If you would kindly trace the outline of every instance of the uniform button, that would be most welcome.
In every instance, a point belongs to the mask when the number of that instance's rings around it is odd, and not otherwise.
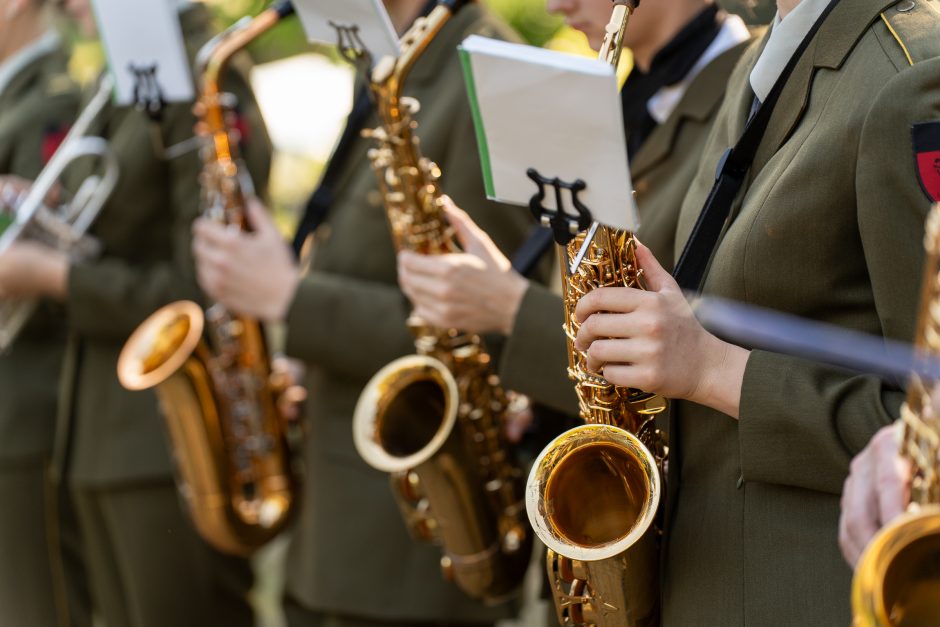
[[[911,11],[915,6],[915,2],[912,0],[907,0],[897,5],[897,11],[902,13]]]

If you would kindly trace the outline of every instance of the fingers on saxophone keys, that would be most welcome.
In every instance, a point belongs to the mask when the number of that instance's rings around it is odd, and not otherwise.
[[[655,295],[649,292],[632,288],[620,287],[607,287],[593,290],[579,300],[576,310],[576,316],[581,323],[595,313],[602,312],[629,313],[641,307],[644,302]]]

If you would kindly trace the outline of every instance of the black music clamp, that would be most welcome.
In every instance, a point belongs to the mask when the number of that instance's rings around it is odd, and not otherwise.
[[[352,64],[359,74],[368,79],[372,64],[372,56],[361,37],[358,25],[343,25],[329,19],[328,23],[337,33],[337,48],[341,56],[347,61]]]
[[[158,67],[156,63],[148,65],[137,65],[130,63],[127,67],[134,77],[133,100],[135,107],[146,114],[154,121],[159,121],[166,105],[164,94],[157,77]]]
[[[543,226],[551,229],[555,240],[560,245],[566,245],[580,232],[588,230],[594,221],[591,212],[580,200],[579,195],[588,186],[583,180],[578,179],[573,182],[567,182],[557,177],[552,178],[544,177],[534,168],[529,168],[525,174],[538,186],[538,192],[532,196],[529,202],[529,208],[535,218]],[[547,209],[544,205],[548,186],[554,189],[556,210]],[[571,204],[577,213],[566,211],[563,194],[564,190],[570,191]]]

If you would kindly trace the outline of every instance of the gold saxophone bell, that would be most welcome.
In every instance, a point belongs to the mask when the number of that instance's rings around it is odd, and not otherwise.
[[[481,337],[454,329],[435,329],[413,316],[408,322],[418,355],[402,358],[386,366],[367,384],[358,401],[353,423],[354,442],[364,460],[374,468],[391,474],[393,493],[409,531],[417,539],[440,544],[443,554],[441,562],[444,575],[470,597],[492,605],[518,593],[530,559],[532,535],[524,523],[523,473],[501,428],[510,405]],[[368,53],[340,34],[340,52],[360,69],[374,97],[381,126],[367,134],[377,145],[368,154],[377,178],[395,247],[432,255],[458,252],[459,248],[443,210],[439,168],[421,154],[413,116],[418,107],[417,102],[402,95],[404,83],[415,62],[463,3],[441,0],[427,17],[419,18],[403,37],[400,57],[383,59],[373,72]]]
[[[852,601],[855,627],[925,627],[936,624],[940,618],[940,505],[930,505],[904,515],[881,531],[871,542],[859,562],[853,583]]]
[[[909,507],[907,513],[880,531],[865,550],[856,567],[852,592],[853,627],[918,627],[938,624],[940,620],[940,420],[931,404],[937,381],[923,381],[919,376],[913,376],[908,384],[907,397],[901,410],[899,456],[910,463],[911,473]],[[922,282],[915,345],[926,354],[936,355],[940,350],[940,220],[940,204],[935,204],[927,216],[924,241],[926,256]]]
[[[364,461],[377,470],[390,473],[393,491],[407,527],[416,539],[441,544],[446,550],[441,562],[444,575],[470,596],[491,603],[499,602],[514,594],[525,572],[529,559],[528,535],[523,528],[504,529],[489,502],[497,493],[513,488],[496,481],[481,484],[476,458],[468,448],[465,435],[458,420],[460,398],[457,381],[449,369],[437,359],[421,354],[401,358],[387,365],[374,376],[361,394],[354,413],[353,434],[355,446]]]
[[[245,484],[244,489],[231,489],[230,476],[239,472],[227,453],[234,445],[220,418],[220,412],[230,410],[218,401],[211,372],[212,356],[203,338],[205,316],[200,306],[191,301],[178,301],[159,310],[137,329],[124,346],[118,361],[118,377],[124,387],[133,391],[156,389],[171,440],[176,444],[176,461],[179,487],[197,532],[219,550],[234,555],[247,555],[279,533],[286,523],[293,498],[293,483],[290,473],[268,461],[256,472],[260,480]],[[281,442],[269,443],[278,448],[285,445]]]
[[[649,564],[657,559],[657,538],[653,525],[660,499],[662,487],[656,459],[637,437],[619,427],[597,424],[578,426],[557,437],[537,458],[532,468],[526,488],[526,503],[530,522],[536,534],[549,550],[547,561],[556,600],[560,623],[570,625],[653,625],[658,614],[658,583],[651,577],[629,576],[626,564]]]

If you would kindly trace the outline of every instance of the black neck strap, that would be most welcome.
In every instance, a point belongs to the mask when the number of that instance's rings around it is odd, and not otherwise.
[[[699,215],[674,271],[674,277],[682,289],[696,292],[700,291],[705,272],[727,222],[735,199],[742,188],[769,123],[773,110],[788,79],[821,26],[839,0],[831,0],[802,41],[783,70],[767,97],[748,121],[742,135],[734,147],[726,150],[719,161],[715,182]]]

